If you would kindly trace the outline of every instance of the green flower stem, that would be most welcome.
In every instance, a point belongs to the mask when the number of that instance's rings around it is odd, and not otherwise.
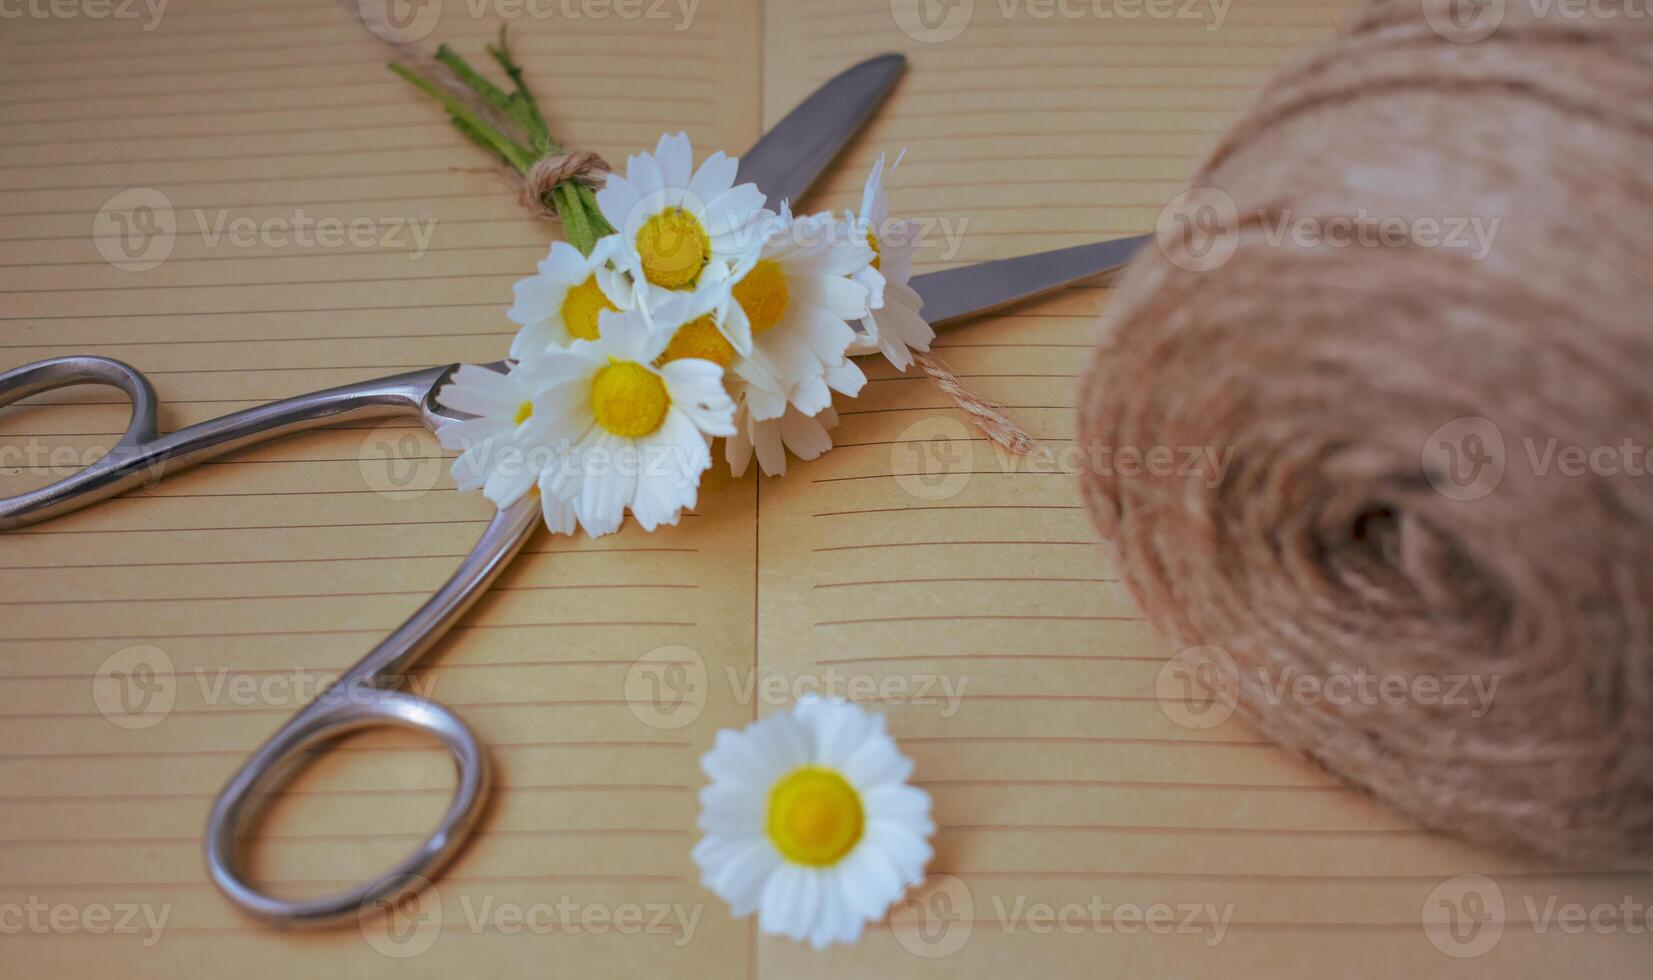
[[[491,45],[486,49],[511,79],[515,90],[512,97],[517,107],[513,115],[528,132],[540,155],[561,151],[561,146],[551,135],[547,124],[525,80],[523,68],[513,58],[509,49],[506,28],[502,23],[499,33],[497,45]]]
[[[596,241],[586,211],[576,188],[572,182],[565,181],[557,185],[553,192],[555,207],[562,221],[568,241],[584,254],[589,255]]]
[[[496,129],[452,94],[401,65],[392,63],[388,68],[434,98],[444,107],[458,128],[467,135],[484,143],[498,152],[518,171],[525,175],[535,159],[511,138]]]
[[[514,90],[508,93],[471,67],[463,57],[445,45],[439,46],[435,59],[487,103],[522,131],[525,141],[503,131],[451,91],[399,64],[391,63],[389,69],[435,99],[446,110],[454,126],[475,143],[498,154],[524,178],[539,158],[562,151],[562,145],[550,132],[545,119],[525,81],[523,67],[512,57],[503,26],[496,45],[487,46],[488,52],[510,79]],[[556,212],[569,242],[588,256],[597,240],[615,231],[602,215],[591,187],[577,180],[560,182],[543,201]]]
[[[599,239],[615,233],[616,229],[604,217],[597,203],[595,192],[590,185],[583,183],[577,183],[577,192],[590,217],[594,235]]]

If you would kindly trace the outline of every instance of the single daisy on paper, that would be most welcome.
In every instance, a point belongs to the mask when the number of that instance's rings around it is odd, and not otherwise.
[[[848,216],[849,223],[863,235],[876,255],[869,270],[882,278],[882,299],[861,322],[865,333],[858,338],[854,350],[858,353],[878,350],[899,370],[906,370],[913,362],[911,351],[928,351],[935,336],[933,328],[921,316],[922,298],[909,286],[918,230],[914,222],[907,219],[891,220],[883,180],[884,158],[882,154],[873,167],[865,186],[859,215]]]
[[[867,242],[843,233],[843,227],[828,214],[794,218],[783,206],[783,213],[767,220],[760,242],[737,262],[730,274],[730,289],[716,317],[724,336],[741,355],[731,370],[749,384],[746,401],[753,418],[760,421],[782,417],[788,402],[808,418],[830,407],[832,390],[854,397],[865,382],[865,375],[845,356],[856,334],[847,322],[867,316],[879,283],[861,275],[876,257]]]
[[[740,731],[722,730],[700,764],[712,781],[700,791],[702,839],[691,852],[706,886],[730,903],[737,918],[757,911],[760,930],[808,942],[818,949],[835,942],[854,943],[868,922],[881,918],[908,887],[920,881],[933,852],[928,840],[934,831],[930,795],[906,782],[914,766],[885,731],[884,717],[845,701],[804,698],[792,711],[775,714]]]
[[[624,246],[618,234],[599,239],[588,257],[567,242],[554,242],[546,258],[538,263],[537,274],[514,284],[515,303],[505,315],[521,327],[510,348],[510,357],[516,361],[551,346],[566,347],[575,340],[596,340],[599,330],[598,317],[601,310],[619,311],[632,306],[632,288],[626,277],[611,266],[611,260]]]
[[[813,460],[833,447],[830,431],[839,422],[836,410],[829,406],[814,416],[806,416],[790,404],[779,418],[760,421],[753,418],[746,402],[747,384],[738,380],[729,387],[737,406],[734,423],[737,433],[725,440],[725,458],[734,476],[742,476],[755,454],[763,475],[784,475],[786,467],[786,455],[788,451],[802,460]]]
[[[542,499],[568,504],[581,527],[593,538],[617,531],[628,507],[644,530],[676,523],[683,508],[694,506],[700,476],[711,464],[708,437],[733,435],[734,405],[723,388],[723,369],[712,361],[689,356],[656,365],[670,338],[670,331],[656,330],[640,310],[600,313],[600,337],[594,341],[578,340],[566,349],[551,348],[521,365],[535,377],[531,417],[545,419],[546,430],[555,433],[555,450],[538,481]],[[688,310],[688,297],[662,311]]]
[[[750,248],[752,226],[764,213],[765,196],[753,183],[735,185],[739,160],[717,151],[694,170],[690,142],[685,133],[662,136],[654,152],[629,156],[624,178],[613,173],[595,197],[604,218],[617,229],[621,244],[616,265],[629,274],[638,301],[650,312],[677,291],[694,290],[707,267],[727,263]]]
[[[437,394],[439,404],[475,417],[441,424],[435,433],[443,447],[462,451],[450,469],[461,491],[480,489],[501,510],[512,505],[537,484],[544,453],[540,448],[559,435],[533,407],[545,378],[533,369],[518,365],[503,373],[463,363]],[[555,528],[567,515],[554,505],[546,511],[547,522]]]

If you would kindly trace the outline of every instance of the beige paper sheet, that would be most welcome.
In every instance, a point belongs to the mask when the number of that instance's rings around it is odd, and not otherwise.
[[[998,457],[923,383],[875,367],[864,397],[844,406],[836,451],[777,480],[713,478],[680,528],[587,541],[541,535],[410,683],[461,711],[493,749],[498,787],[479,837],[421,905],[380,925],[292,937],[248,924],[204,880],[198,836],[212,797],[242,756],[440,584],[487,520],[486,502],[456,493],[434,440],[402,422],[319,432],[260,447],[82,513],[0,537],[0,959],[7,975],[284,976],[301,969],[372,975],[885,975],[1108,974],[1165,976],[1438,974],[1547,975],[1568,964],[1619,975],[1646,964],[1645,935],[1569,935],[1513,923],[1485,955],[1458,961],[1432,946],[1418,919],[1436,885],[1464,871],[1493,875],[1517,921],[1526,896],[1592,904],[1650,895],[1647,877],[1561,874],[1421,833],[1233,722],[1204,732],[1177,728],[1154,701],[1164,649],[1135,611],[1078,507],[1071,476]],[[485,157],[381,66],[386,52],[329,2],[173,1],[153,32],[130,20],[22,19],[0,36],[0,368],[69,352],[119,356],[153,377],[169,429],[273,398],[428,364],[500,357],[510,285],[542,255],[549,227],[523,217]],[[925,44],[896,29],[888,1],[705,0],[691,18],[515,18],[515,44],[559,132],[618,160],[669,128],[735,151],[836,69],[884,49],[907,50],[915,70],[808,206],[850,207],[877,152],[909,150],[890,183],[897,208],[936,222],[920,270],[1145,230],[1201,148],[1274,65],[1331,28],[1335,3],[1237,5],[1216,32],[1204,21],[1047,20],[984,1],[957,39]],[[742,723],[817,685],[879,702],[936,800],[938,880],[855,948],[825,955],[762,938],[699,887],[691,861],[698,758],[718,728]],[[371,734],[314,768],[257,832],[260,872],[287,894],[314,893],[384,868],[421,838],[452,783],[441,751],[394,734]],[[1106,292],[1095,285],[966,326],[942,341],[947,361],[1054,445],[1070,438],[1072,393]],[[80,388],[0,415],[0,494],[34,484],[119,435],[125,417],[112,392]],[[169,259],[141,273],[111,268],[92,238],[100,206],[133,186],[165,193],[179,228]],[[407,230],[357,248],[208,238],[220,220],[290,221],[303,215],[437,222],[421,254]],[[1097,903],[1233,906],[1223,935],[1098,932],[1070,911]],[[498,21],[450,0],[433,35],[476,57]]]

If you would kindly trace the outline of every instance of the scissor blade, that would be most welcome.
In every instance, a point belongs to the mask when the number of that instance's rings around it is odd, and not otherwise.
[[[814,182],[844,146],[878,109],[906,69],[907,59],[901,54],[887,54],[867,60],[845,71],[821,86],[768,132],[739,160],[738,181],[755,183],[766,194],[768,207],[778,210],[782,200],[797,200]]]
[[[1137,236],[1059,249],[924,274],[913,278],[909,283],[923,300],[922,315],[932,326],[984,313],[1123,266],[1153,235]]]

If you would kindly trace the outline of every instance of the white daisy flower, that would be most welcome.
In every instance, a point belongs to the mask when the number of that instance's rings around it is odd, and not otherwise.
[[[543,427],[532,419],[533,378],[516,368],[504,373],[464,363],[437,393],[437,400],[446,407],[475,417],[441,424],[436,432],[442,447],[462,451],[450,469],[461,491],[480,490],[501,509],[510,506],[534,486],[540,472],[529,463],[529,452],[536,439],[544,435]]]
[[[729,387],[737,406],[734,423],[737,433],[725,440],[725,459],[735,477],[743,475],[755,452],[761,472],[766,475],[784,475],[786,467],[786,455],[788,451],[802,460],[813,460],[833,447],[830,431],[839,421],[836,410],[829,406],[813,417],[805,415],[789,404],[781,417],[760,421],[753,418],[746,402],[747,384],[737,381]]]
[[[566,503],[588,535],[595,537],[617,531],[628,506],[644,530],[676,523],[683,508],[694,506],[700,476],[711,464],[708,437],[732,435],[734,406],[724,389],[722,367],[702,358],[682,357],[656,365],[672,334],[654,329],[640,310],[600,313],[600,337],[594,341],[578,340],[566,349],[552,348],[522,365],[535,376],[531,418],[543,418],[548,431],[557,433],[557,450],[538,481],[542,499]],[[686,319],[690,296],[661,312]]]
[[[909,285],[918,232],[916,224],[908,219],[891,220],[882,179],[884,160],[882,154],[872,169],[865,187],[859,215],[849,215],[849,221],[861,232],[876,255],[869,271],[882,277],[882,304],[874,303],[869,315],[861,321],[864,331],[853,348],[855,353],[881,352],[898,370],[906,370],[913,362],[911,351],[928,351],[935,336],[934,330],[921,316],[922,298]]]
[[[516,361],[551,346],[566,347],[576,339],[596,340],[599,329],[599,314],[602,310],[619,311],[632,306],[632,288],[626,277],[611,265],[611,260],[624,246],[617,234],[598,240],[589,256],[582,255],[577,248],[565,242],[554,242],[547,257],[538,264],[537,274],[514,284],[515,302],[505,315],[521,327],[510,348],[510,357]]]
[[[751,247],[752,226],[764,213],[765,196],[753,183],[735,185],[739,161],[721,152],[714,153],[692,172],[692,149],[686,134],[662,135],[655,152],[629,156],[625,176],[610,175],[604,188],[597,193],[598,208],[617,231],[622,242],[616,265],[629,274],[638,302],[650,312],[677,291],[694,290],[708,267],[724,266]]]
[[[805,698],[790,713],[778,713],[738,731],[722,730],[700,763],[712,782],[701,790],[699,825],[706,835],[691,852],[706,886],[730,903],[736,917],[758,912],[760,930],[810,942],[815,947],[858,941],[866,922],[879,920],[908,887],[920,881],[933,852],[928,840],[934,831],[929,794],[906,783],[913,766],[887,734],[883,717],[843,701]]]
[[[783,214],[768,219],[762,241],[737,262],[730,274],[730,287],[716,317],[724,337],[740,356],[733,363],[732,372],[748,383],[747,404],[753,418],[760,421],[782,417],[789,402],[805,417],[814,417],[831,405],[831,390],[854,397],[865,383],[865,374],[845,355],[856,335],[847,322],[867,316],[876,283],[856,276],[868,268],[876,255],[865,241],[848,234],[828,213],[795,219],[783,208]]]

